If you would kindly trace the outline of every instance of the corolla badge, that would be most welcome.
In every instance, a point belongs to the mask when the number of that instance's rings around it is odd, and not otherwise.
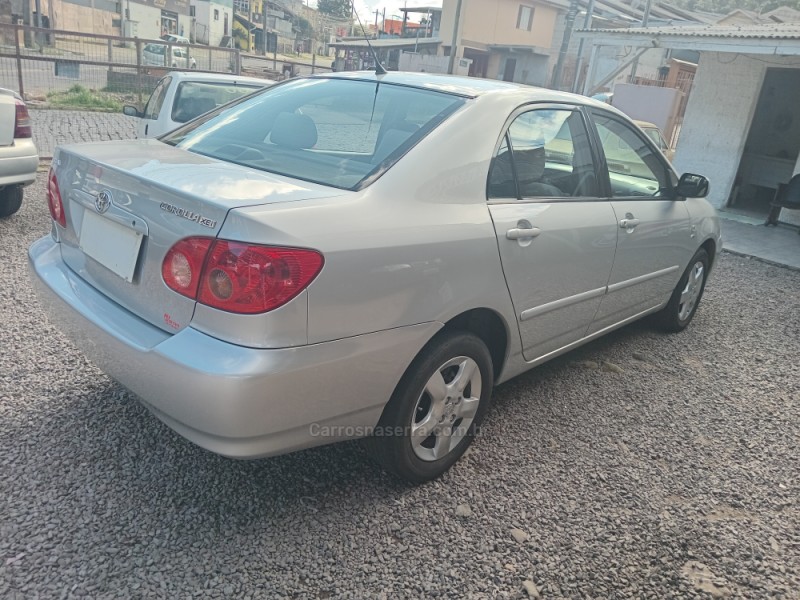
[[[96,196],[95,201],[95,207],[98,213],[102,214],[106,212],[109,208],[112,202],[112,197],[111,192],[107,190],[103,190]]]

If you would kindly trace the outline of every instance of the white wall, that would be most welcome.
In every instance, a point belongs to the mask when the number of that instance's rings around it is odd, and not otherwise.
[[[726,206],[738,169],[767,68],[772,67],[798,67],[798,57],[782,57],[723,53],[704,53],[701,57],[677,147],[674,163],[678,172],[694,172],[707,176],[711,181],[710,201],[717,207]]]
[[[728,200],[739,165],[766,68],[765,64],[742,55],[709,53],[703,52],[701,56],[678,143],[674,163],[678,172],[693,172],[707,176],[711,180],[710,202],[717,207],[723,207]]]
[[[230,7],[205,0],[197,0],[192,2],[192,5],[196,7],[196,21],[198,25],[198,37],[204,38],[200,31],[208,31],[208,44],[212,46],[219,46],[224,34],[225,13],[228,15],[228,35],[232,35],[233,21],[233,12]],[[218,20],[214,20],[214,10],[220,11]],[[205,44],[205,38],[201,41]],[[188,38],[188,27],[187,30],[186,28]]]
[[[161,9],[148,6],[133,2],[127,4],[130,10],[131,29],[130,34],[133,36],[145,39],[158,39],[161,35]]]
[[[402,71],[447,74],[449,66],[449,57],[406,52],[402,52],[399,58],[399,70]],[[461,67],[457,60],[454,67],[454,74],[459,75],[468,75],[469,70],[468,66]]]
[[[683,95],[681,91],[673,88],[627,84],[617,84],[614,89],[613,105],[633,119],[656,124],[669,139]]]

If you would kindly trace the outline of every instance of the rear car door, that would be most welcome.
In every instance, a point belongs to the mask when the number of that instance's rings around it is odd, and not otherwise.
[[[492,162],[487,190],[490,212],[494,223],[502,264],[518,322],[525,360],[532,361],[582,338],[590,325],[603,296],[613,263],[617,233],[616,219],[610,204],[600,197],[592,143],[583,113],[575,107],[567,105],[535,105],[521,108],[514,115]]]
[[[601,175],[610,188],[610,201],[618,222],[618,240],[615,260],[608,284],[608,294],[603,300],[590,332],[594,332],[655,307],[667,299],[679,279],[695,248],[694,234],[691,228],[690,215],[685,203],[672,194],[677,179],[661,154],[641,131],[617,115],[599,109],[591,111],[599,142],[604,154],[604,167]]]

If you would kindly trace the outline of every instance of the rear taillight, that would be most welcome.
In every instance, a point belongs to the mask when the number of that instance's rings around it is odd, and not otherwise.
[[[57,179],[55,173],[51,167],[48,177],[47,200],[51,216],[61,227],[66,228],[66,220],[63,203],[60,193]]]
[[[213,238],[186,238],[173,245],[167,253],[162,264],[162,276],[167,286],[179,293],[192,299],[196,299],[204,262]]]
[[[31,119],[26,106],[24,102],[19,99],[15,99],[16,105],[16,113],[14,139],[28,138],[32,137]]]
[[[162,264],[162,275],[168,287],[185,296],[195,299],[201,303],[225,311],[243,314],[254,314],[268,312],[285,304],[300,293],[311,283],[321,270],[324,262],[323,256],[315,250],[266,246],[206,238],[188,238],[178,242],[168,251]]]

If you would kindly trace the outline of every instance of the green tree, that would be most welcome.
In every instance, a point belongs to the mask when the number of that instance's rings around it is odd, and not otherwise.
[[[319,12],[337,18],[350,18],[352,13],[352,7],[351,0],[318,0],[317,9],[318,7]]]

